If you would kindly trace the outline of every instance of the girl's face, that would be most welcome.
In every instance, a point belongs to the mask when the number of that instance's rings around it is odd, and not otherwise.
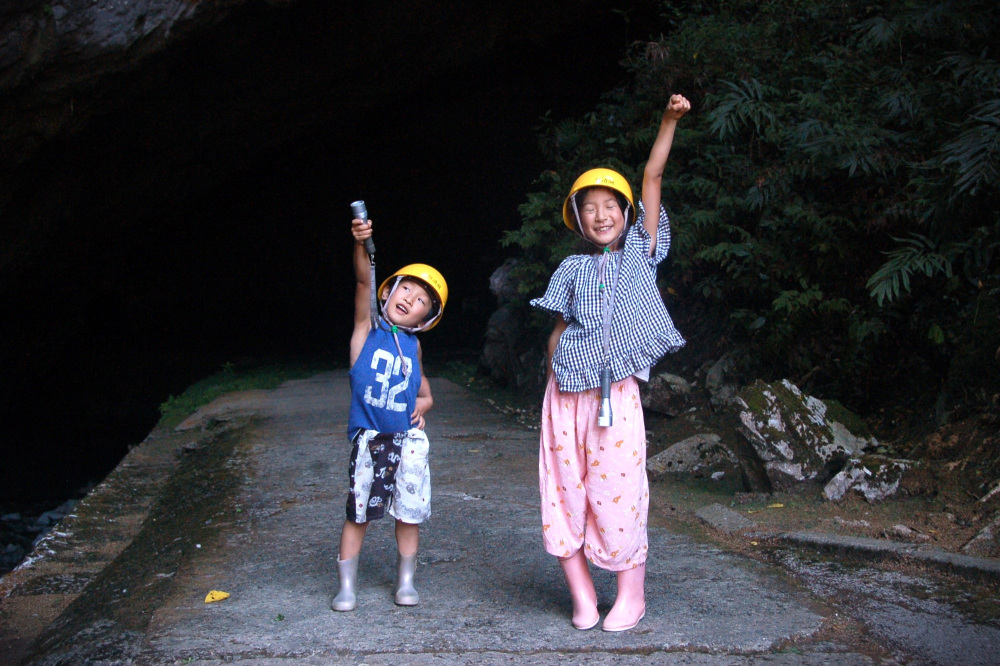
[[[625,224],[624,213],[614,192],[608,188],[600,187],[591,187],[585,194],[578,207],[582,232],[587,239],[598,246],[605,247],[615,242],[620,236]]]
[[[389,298],[387,294],[391,291],[391,284],[387,286],[383,298],[388,297],[388,301],[385,308],[386,316],[392,324],[409,328],[417,327],[424,322],[430,313],[433,303],[429,293],[422,284],[403,278]]]

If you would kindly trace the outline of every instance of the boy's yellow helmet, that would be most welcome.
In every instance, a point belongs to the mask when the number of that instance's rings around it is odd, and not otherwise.
[[[448,298],[448,286],[441,273],[429,265],[423,264],[411,264],[401,268],[383,282],[380,286],[378,292],[380,298],[390,284],[398,277],[407,277],[416,279],[426,284],[432,291],[439,304],[439,308],[426,328],[420,329],[426,331],[434,327],[439,322]]]
[[[634,211],[635,206],[632,191],[625,177],[613,170],[605,168],[595,168],[585,172],[576,179],[563,205],[563,218],[566,225],[570,230],[579,233],[577,221],[572,209],[572,199],[580,190],[594,186],[605,187],[624,195]]]

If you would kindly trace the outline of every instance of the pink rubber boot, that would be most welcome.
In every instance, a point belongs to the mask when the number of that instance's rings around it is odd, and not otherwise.
[[[617,597],[602,626],[603,630],[611,632],[622,631],[634,628],[645,615],[644,586],[645,564],[635,568],[619,571],[617,577]]]
[[[572,623],[574,627],[580,630],[588,630],[596,626],[600,619],[597,607],[597,597],[587,561],[580,549],[573,556],[559,560],[569,587],[573,603],[573,616]]]

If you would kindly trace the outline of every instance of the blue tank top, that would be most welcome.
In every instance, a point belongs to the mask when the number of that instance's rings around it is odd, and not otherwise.
[[[410,419],[421,382],[420,366],[417,360],[417,339],[415,335],[402,331],[398,332],[399,343],[403,353],[403,360],[399,357],[392,333],[380,326],[369,332],[362,350],[349,373],[352,393],[349,417],[348,432],[351,437],[360,429],[370,429],[385,433],[404,432],[411,428]],[[405,362],[408,374],[403,375],[401,367]]]

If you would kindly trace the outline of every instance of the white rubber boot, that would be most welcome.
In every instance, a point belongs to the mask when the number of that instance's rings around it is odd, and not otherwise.
[[[355,609],[356,605],[356,583],[359,557],[357,554],[355,557],[344,560],[338,560],[339,584],[339,589],[338,593],[331,603],[331,609],[335,611],[350,611]]]
[[[395,604],[403,606],[411,606],[419,604],[419,595],[415,588],[413,583],[417,561],[417,557],[416,553],[409,556],[405,556],[398,552],[397,570],[398,574],[397,585],[395,593]]]

